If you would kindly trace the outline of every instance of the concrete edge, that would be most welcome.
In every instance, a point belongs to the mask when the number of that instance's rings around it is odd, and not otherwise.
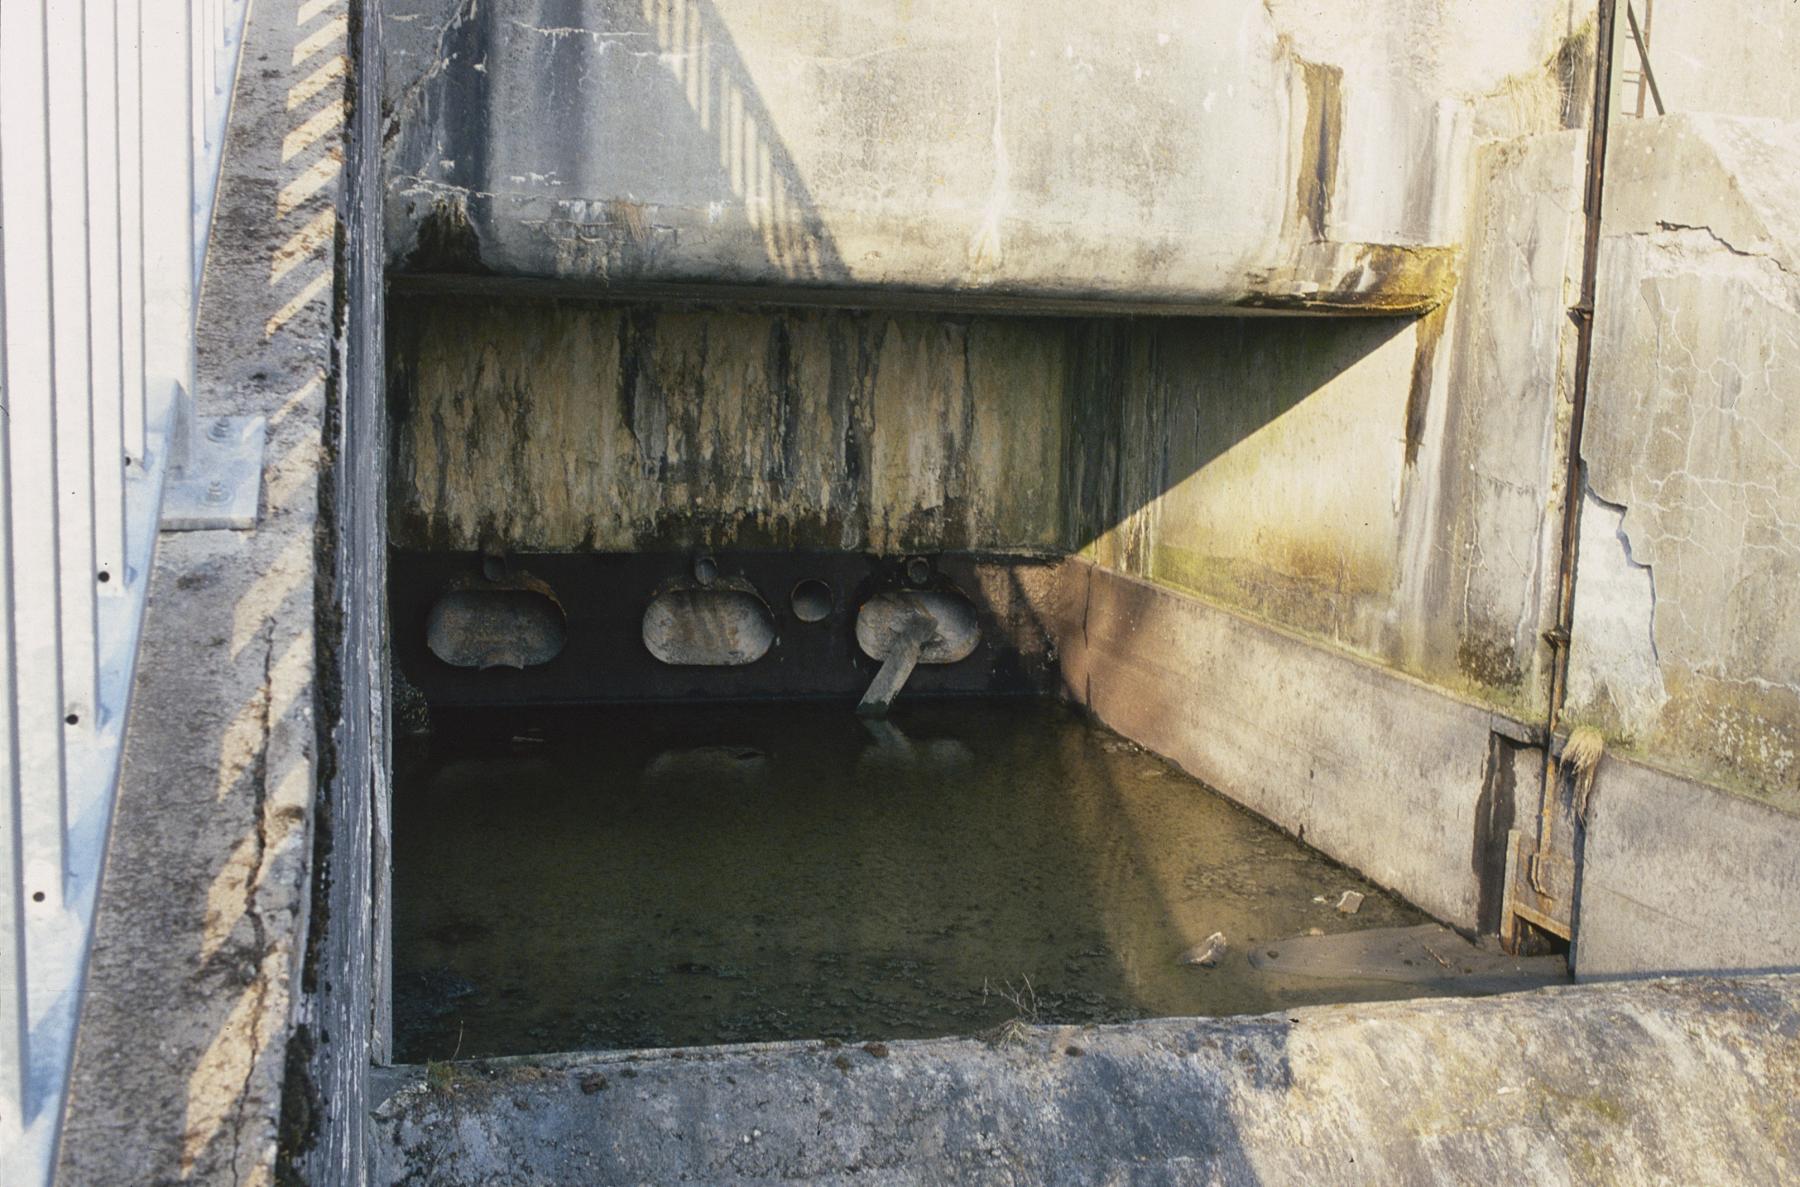
[[[375,1183],[640,1182],[1110,1183],[1128,1179],[1175,1183],[1507,1181],[1528,1166],[1533,1182],[1780,1181],[1800,1163],[1800,1120],[1785,1103],[1800,1084],[1800,977],[1569,987],[1482,999],[1444,999],[1314,1007],[1258,1017],[1160,1020],[1105,1027],[1029,1027],[1003,1045],[959,1038],[853,1046],[812,1042],[661,1052],[624,1052],[394,1069],[375,1110],[370,1146]]]

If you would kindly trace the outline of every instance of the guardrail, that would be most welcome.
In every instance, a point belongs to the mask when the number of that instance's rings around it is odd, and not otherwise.
[[[50,1181],[61,1122],[158,521],[189,491],[215,510],[170,526],[249,526],[258,492],[227,488],[202,472],[206,449],[260,443],[260,427],[229,423],[203,443],[192,428],[197,300],[248,0],[5,0],[0,5],[0,795],[0,1167],[0,1182],[21,1187]]]

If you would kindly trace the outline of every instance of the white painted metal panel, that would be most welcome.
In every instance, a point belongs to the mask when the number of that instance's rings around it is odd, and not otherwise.
[[[58,1136],[167,466],[170,411],[192,400],[198,231],[207,229],[246,4],[241,0],[5,0],[0,5],[0,731],[0,1184],[47,1184]],[[196,152],[196,107],[210,120],[212,152]],[[205,41],[197,47],[189,19],[203,14]],[[204,180],[205,200],[196,204],[196,178]]]
[[[143,189],[144,185],[142,72],[140,68],[142,0],[118,0],[118,31],[120,226],[122,335],[123,447],[140,469],[145,457],[147,425],[145,398],[145,318]]]
[[[64,0],[48,9],[46,45],[49,123],[50,236],[55,452],[62,613],[64,709],[73,730],[91,724],[97,710],[98,661],[95,592],[92,373],[90,332],[85,57],[82,1]]]
[[[125,549],[123,381],[123,331],[119,149],[118,14],[113,0],[89,0],[85,7],[86,148],[91,365],[92,457],[95,559],[87,580],[102,597],[123,597],[123,569]]]

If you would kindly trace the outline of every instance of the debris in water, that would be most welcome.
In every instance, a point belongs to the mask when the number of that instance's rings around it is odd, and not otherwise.
[[[1228,947],[1226,936],[1222,932],[1214,931],[1204,942],[1189,949],[1180,956],[1179,963],[1209,968],[1215,966]]]
[[[927,610],[917,606],[908,606],[891,626],[882,666],[857,707],[857,712],[865,716],[880,717],[884,716],[910,676],[924,649],[938,632],[938,622]]]
[[[1357,913],[1366,897],[1361,893],[1353,890],[1345,890],[1335,904],[1335,909],[1341,913],[1349,915]]]

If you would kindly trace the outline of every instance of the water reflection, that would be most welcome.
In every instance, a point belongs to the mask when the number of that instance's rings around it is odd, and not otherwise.
[[[794,1037],[895,1038],[979,1032],[1004,1024],[1020,1008],[991,987],[1030,983],[1038,1021],[1101,1022],[1148,1016],[1262,1011],[1308,1001],[1399,995],[1394,985],[1286,981],[1250,966],[1247,945],[1308,932],[1415,923],[1418,913],[1233,806],[1168,765],[1053,703],[913,703],[886,721],[864,721],[838,705],[570,709],[521,717],[439,714],[437,741],[399,764],[394,865],[397,1057],[406,1060],[586,1048],[688,1045]],[[1182,964],[1180,955],[1218,930],[1232,943],[1215,968]],[[1353,887],[1370,897],[1350,919],[1313,900]]]

